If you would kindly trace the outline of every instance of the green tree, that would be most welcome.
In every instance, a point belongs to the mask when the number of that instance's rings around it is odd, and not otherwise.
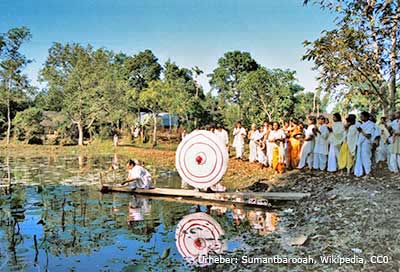
[[[54,90],[59,92],[63,95],[62,104],[62,111],[67,115],[71,122],[77,126],[79,135],[78,138],[78,144],[83,146],[84,132],[89,130],[95,121],[100,116],[100,112],[104,111],[110,102],[106,99],[106,94],[112,91],[112,83],[113,77],[109,75],[111,74],[110,64],[112,55],[111,52],[101,49],[94,50],[90,45],[84,47],[78,44],[67,44],[64,46],[59,43],[56,43],[50,48],[48,57],[44,67],[41,72],[41,79],[49,84],[49,91]]]
[[[350,93],[355,93],[376,99],[384,112],[394,111],[396,104],[396,87],[399,70],[400,56],[398,50],[400,39],[398,33],[399,27],[400,1],[372,0],[365,1],[351,0],[344,1],[334,0],[311,1],[307,0],[303,3],[314,2],[318,4],[324,9],[328,9],[336,14],[336,29],[323,32],[321,37],[312,42],[307,41],[303,42],[307,50],[303,59],[313,61],[320,72],[319,76],[321,88],[340,100],[346,96],[348,100],[356,96]]]
[[[23,70],[30,61],[20,52],[21,46],[31,38],[31,34],[28,28],[24,27],[12,28],[6,33],[0,34],[0,103],[6,106],[7,132],[7,145],[10,141],[12,122],[12,104],[22,100],[27,100],[27,92],[31,91],[26,75],[23,74]]]
[[[163,100],[166,88],[165,89],[165,85],[162,81],[158,80],[157,81],[153,81],[149,83],[148,87],[143,90],[139,95],[139,102],[142,107],[150,111],[152,115],[153,119],[153,131],[152,142],[153,146],[157,146],[157,118],[158,114],[162,112],[164,108]]]
[[[311,114],[315,114],[319,111],[320,112],[325,112],[326,106],[321,101],[318,95],[317,94],[319,93],[307,92],[302,91],[297,93],[294,97],[294,106],[292,116],[296,118],[299,118],[305,120],[307,116]]]
[[[165,89],[166,93],[163,99],[165,103],[165,108],[169,113],[177,115],[182,123],[187,127],[195,127],[203,114],[203,110],[201,102],[205,97],[202,88],[198,85],[194,79],[192,70],[185,68],[181,68],[174,63],[168,60],[164,66],[164,75]],[[201,73],[201,71],[196,69],[197,73]]]
[[[242,108],[244,111],[245,123],[259,123],[263,120],[268,118],[269,121],[276,120],[293,112],[295,100],[295,94],[302,91],[302,87],[296,84],[295,71],[277,69],[269,70],[263,67],[261,67],[255,71],[249,72],[242,80],[238,86],[242,91]]]
[[[255,60],[251,56],[249,52],[234,51],[226,52],[223,57],[218,60],[218,67],[209,75],[210,79],[210,84],[214,90],[216,90],[220,98],[220,106],[221,110],[226,106],[224,105],[231,103],[239,105],[240,113],[243,114],[241,97],[242,91],[238,86],[243,78],[249,72],[257,70],[259,66]]]
[[[32,107],[22,111],[18,112],[13,120],[14,126],[15,135],[18,140],[27,141],[25,142],[29,143],[36,140],[34,139],[40,139],[41,135],[43,134],[44,130],[43,126],[39,123],[43,121],[43,115],[41,110],[34,107]]]
[[[158,62],[158,60],[151,50],[147,49],[142,52],[140,52],[132,57],[126,57],[124,61],[125,71],[127,77],[132,87],[134,87],[139,92],[148,87],[150,82],[156,80],[160,79],[160,76],[162,69],[161,65]]]

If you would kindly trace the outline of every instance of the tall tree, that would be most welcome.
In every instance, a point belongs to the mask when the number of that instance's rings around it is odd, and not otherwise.
[[[141,107],[145,108],[151,112],[153,119],[153,131],[152,142],[153,146],[157,146],[157,118],[158,114],[162,112],[164,108],[163,98],[165,97],[164,93],[166,89],[165,85],[162,81],[158,80],[157,81],[153,81],[149,83],[148,87],[143,90],[142,91],[139,96],[139,100]]]
[[[294,71],[277,69],[269,70],[263,67],[261,67],[255,71],[249,72],[243,79],[238,86],[242,91],[242,98],[243,108],[245,112],[245,121],[258,123],[265,118],[271,121],[282,117],[291,113],[294,107],[294,95],[303,90],[301,86],[297,85]]]
[[[259,66],[255,60],[251,57],[250,53],[246,52],[236,51],[232,51],[230,52],[226,52],[223,57],[218,60],[218,67],[209,75],[210,79],[210,84],[213,89],[217,91],[220,97],[221,105],[221,110],[225,105],[227,103],[231,103],[239,105],[239,108],[242,109],[241,96],[241,90],[238,86],[243,77],[249,72],[257,70]]]
[[[396,106],[396,89],[399,72],[400,57],[398,50],[400,39],[398,35],[399,27],[400,1],[390,0],[367,0],[363,1],[353,0],[342,1],[338,0],[307,0],[303,3],[314,2],[318,4],[324,9],[328,9],[336,14],[336,29],[323,32],[321,37],[313,42],[305,41],[307,51],[303,59],[314,61],[320,72],[321,88],[339,98],[346,97],[349,93],[351,97],[357,97],[351,94],[355,92],[365,96],[374,96],[386,113],[389,109],[394,111]]]
[[[78,139],[78,144],[83,145],[84,134],[85,130],[89,130],[101,111],[105,111],[105,105],[104,101],[106,92],[110,92],[109,84],[112,79],[109,75],[110,71],[110,65],[111,53],[102,49],[94,50],[89,44],[86,48],[78,44],[69,44],[63,45],[56,43],[49,49],[49,54],[44,67],[41,72],[41,79],[47,82],[50,90],[54,89],[60,92],[63,96],[62,111],[66,114],[73,124],[77,126],[79,134]]]
[[[7,137],[7,144],[10,143],[11,130],[12,124],[11,107],[12,103],[18,100],[26,98],[26,92],[30,90],[28,81],[26,75],[23,74],[23,70],[30,61],[20,52],[21,46],[31,38],[31,34],[29,29],[25,27],[21,27],[19,28],[12,28],[6,33],[0,34],[0,102],[6,106],[7,110]]]
[[[171,61],[167,61],[164,66],[164,81],[166,84],[166,90],[168,93],[164,99],[166,100],[166,108],[170,113],[178,115],[183,124],[188,127],[196,127],[199,119],[203,113],[203,108],[201,102],[205,97],[202,89],[200,85],[198,85],[193,77],[193,70],[185,68],[181,68]],[[197,69],[197,73],[201,74],[201,70]]]
[[[139,92],[148,87],[150,82],[156,80],[160,79],[160,76],[162,69],[161,65],[158,62],[158,60],[151,50],[147,49],[142,52],[140,52],[132,57],[126,57],[124,61],[125,71],[127,77],[132,87],[134,87]]]

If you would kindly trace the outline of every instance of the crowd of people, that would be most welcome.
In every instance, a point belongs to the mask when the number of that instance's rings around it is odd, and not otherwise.
[[[249,149],[248,160],[252,163],[258,163],[263,167],[268,167],[277,173],[281,173],[288,169],[305,169],[335,172],[340,171],[348,174],[352,173],[358,177],[371,175],[373,169],[382,169],[387,166],[391,172],[399,174],[400,170],[400,113],[392,114],[390,118],[382,117],[377,121],[375,116],[367,112],[361,112],[358,120],[356,115],[350,114],[343,120],[339,113],[333,114],[331,118],[321,115],[317,117],[313,116],[307,117],[306,124],[295,119],[277,122],[270,122],[266,121],[261,125],[252,124],[249,130],[243,128],[241,122],[237,122],[232,132],[232,146],[230,142],[228,132],[220,125],[207,127],[227,146],[228,150],[230,146],[235,149],[235,159],[244,160],[245,146],[248,142]]]

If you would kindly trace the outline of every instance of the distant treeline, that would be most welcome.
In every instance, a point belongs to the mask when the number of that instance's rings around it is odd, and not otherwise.
[[[214,71],[208,75],[213,91],[205,93],[197,78],[204,72],[196,66],[189,68],[180,67],[170,60],[161,65],[151,50],[145,50],[132,56],[102,48],[96,49],[89,45],[54,43],[48,52],[48,56],[37,78],[47,87],[40,90],[30,85],[23,70],[29,63],[29,59],[20,52],[20,45],[29,41],[31,34],[26,27],[12,29],[2,35],[1,74],[1,83],[0,132],[6,138],[14,136],[16,140],[32,143],[46,142],[56,144],[83,144],[85,139],[92,139],[96,137],[109,137],[116,133],[133,134],[135,128],[149,132],[154,145],[157,141],[157,115],[163,111],[178,117],[179,126],[189,131],[197,127],[212,123],[219,123],[227,127],[232,127],[234,122],[240,120],[246,125],[289,116],[304,117],[310,112],[323,105],[313,93],[305,92],[297,82],[294,70],[268,69],[257,63],[248,52],[235,51],[227,52],[220,58]],[[142,112],[147,112],[151,118],[140,118]]]

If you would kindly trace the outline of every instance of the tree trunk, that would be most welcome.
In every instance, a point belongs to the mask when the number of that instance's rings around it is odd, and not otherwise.
[[[157,114],[153,113],[153,119],[154,123],[153,126],[154,124],[153,133],[153,139],[152,144],[153,142],[153,147],[157,145],[157,140],[156,136],[157,138],[156,132],[157,134]]]
[[[10,90],[8,90],[7,105],[7,143],[8,146],[10,142],[11,132],[11,115],[10,98]]]
[[[397,69],[396,65],[397,57],[397,34],[399,18],[399,14],[400,6],[396,7],[396,11],[395,15],[393,19],[393,25],[391,31],[391,41],[390,62],[390,79],[389,83],[390,101],[389,99],[390,106],[389,106],[391,111],[395,113],[396,107],[396,75]]]
[[[81,124],[81,122],[77,122],[79,136],[78,139],[78,144],[79,146],[83,146],[83,128]]]

